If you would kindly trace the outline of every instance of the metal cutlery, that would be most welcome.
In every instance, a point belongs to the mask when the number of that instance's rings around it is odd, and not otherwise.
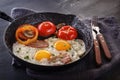
[[[102,48],[103,48],[105,56],[106,56],[106,58],[110,60],[112,57],[106,42],[103,36],[100,32],[100,29],[97,22],[97,18],[95,17],[91,22],[92,31],[94,40],[94,48],[96,57],[96,61],[98,65],[102,64],[100,50],[99,43],[100,43]]]

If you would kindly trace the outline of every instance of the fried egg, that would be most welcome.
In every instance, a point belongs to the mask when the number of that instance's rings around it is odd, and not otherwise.
[[[59,51],[64,50],[68,50],[72,47],[71,46],[67,41],[63,40],[59,40],[55,42],[54,47],[56,49]]]
[[[63,40],[58,38],[54,38],[52,37],[45,40],[49,43],[49,47],[47,49],[50,53],[51,51],[51,54],[56,56],[60,54],[61,53],[65,53],[69,54],[72,60],[74,61],[80,58],[80,56],[82,56],[86,50],[85,47],[85,42],[84,44],[83,40],[79,39],[71,40]]]
[[[49,51],[45,50],[40,50],[36,52],[34,58],[35,60],[40,61],[42,59],[47,58],[45,59],[50,59],[51,53]]]
[[[79,39],[69,40],[63,40],[58,38],[52,37],[51,37],[44,40],[47,42],[48,42],[49,46],[48,46],[44,48],[37,48],[29,46],[26,46],[17,42],[13,44],[13,53],[20,58],[31,63],[37,64],[40,65],[61,65],[73,62],[81,58],[79,57],[82,56],[86,50],[85,47],[85,42],[84,44],[83,40]],[[70,62],[65,61],[65,62],[64,64],[64,60],[68,60]]]

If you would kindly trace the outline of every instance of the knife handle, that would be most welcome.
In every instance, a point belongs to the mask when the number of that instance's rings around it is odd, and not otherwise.
[[[98,38],[101,44],[105,54],[105,56],[109,59],[113,58],[112,57],[107,45],[105,40],[102,34],[98,34]]]
[[[103,64],[102,63],[100,51],[99,44],[97,40],[98,39],[94,39],[94,47],[95,55],[96,63],[99,65]]]

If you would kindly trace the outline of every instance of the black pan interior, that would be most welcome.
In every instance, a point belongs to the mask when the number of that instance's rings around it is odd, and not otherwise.
[[[19,26],[23,24],[27,24],[25,23],[29,24],[36,25],[34,24],[40,23],[44,21],[50,21],[57,25],[57,24],[61,23],[65,23],[72,26],[76,28],[79,34],[78,38],[82,39],[85,43],[86,48],[86,52],[85,53],[82,57],[83,57],[87,54],[88,54],[90,50],[92,47],[92,41],[91,30],[86,26],[79,20],[78,19],[75,15],[64,14],[54,13],[47,12],[45,13],[37,13],[30,15],[24,17],[13,21],[6,29],[4,37],[6,47],[9,49],[10,53],[14,56],[14,54],[12,52],[12,46],[14,42],[16,42],[15,36],[15,32],[18,27]]]

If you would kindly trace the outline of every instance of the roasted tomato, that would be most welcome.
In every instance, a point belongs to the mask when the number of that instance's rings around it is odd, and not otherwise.
[[[76,29],[71,26],[67,25],[69,26],[64,26],[59,29],[57,34],[58,38],[60,38],[66,40],[71,40],[76,38],[78,34]]]
[[[46,37],[51,35],[55,33],[56,29],[56,27],[53,23],[49,21],[47,21],[40,23],[38,26],[39,36]]]

